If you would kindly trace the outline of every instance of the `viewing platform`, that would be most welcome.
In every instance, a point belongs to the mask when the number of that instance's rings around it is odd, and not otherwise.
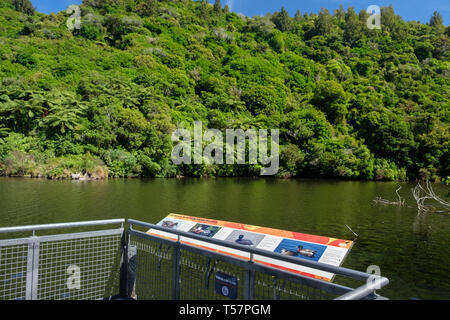
[[[148,300],[290,300],[330,300],[386,299],[375,292],[390,283],[387,278],[318,262],[216,239],[131,219],[105,220],[0,228],[0,300],[105,300],[125,299]],[[353,288],[291,272],[257,262],[255,256],[270,259],[330,273],[359,281],[362,285]],[[246,253],[247,258],[238,257],[187,243],[187,239]],[[150,233],[150,229],[172,235],[164,237]]]

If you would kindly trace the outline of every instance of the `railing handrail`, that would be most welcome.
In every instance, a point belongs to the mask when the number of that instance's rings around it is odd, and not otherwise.
[[[364,285],[357,288],[347,293],[336,298],[335,300],[357,300],[362,299],[373,293],[377,290],[389,284],[389,280],[387,278],[379,276],[373,276],[373,281],[369,281]]]
[[[295,264],[304,266],[323,271],[345,276],[361,281],[365,281],[374,275],[346,268],[334,266],[304,259],[300,259],[265,250],[255,248],[233,243],[227,242],[198,235],[178,230],[168,228],[132,219],[128,219],[129,224],[131,229],[132,225],[137,225],[151,229],[155,229],[161,231],[197,240],[235,249],[249,253],[267,257]]]
[[[50,224],[32,225],[12,227],[6,227],[0,228],[0,233],[12,233],[33,231],[57,229],[68,228],[95,226],[105,225],[118,224],[120,223],[122,228],[125,221],[125,219],[108,219],[106,220],[84,221],[79,222],[59,223]]]

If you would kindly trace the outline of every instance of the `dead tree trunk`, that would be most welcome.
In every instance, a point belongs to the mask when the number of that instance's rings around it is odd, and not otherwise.
[[[427,180],[425,189],[419,182],[416,187],[412,191],[413,195],[416,201],[419,212],[444,213],[450,213],[450,204],[439,197],[435,193],[432,187],[431,182]],[[425,204],[425,200],[434,200],[436,205]]]

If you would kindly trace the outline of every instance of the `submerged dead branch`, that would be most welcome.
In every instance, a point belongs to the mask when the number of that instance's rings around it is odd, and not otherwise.
[[[416,201],[419,212],[440,213],[450,213],[450,204],[439,197],[435,193],[432,187],[431,182],[427,180],[425,189],[419,182],[416,187],[412,189],[413,195]],[[425,201],[429,199],[433,200],[438,203],[434,204],[436,205],[425,204]]]
[[[360,236],[355,232],[347,225],[345,224],[346,227],[353,233],[355,237],[354,241]]]
[[[399,192],[402,188],[399,184],[397,190],[396,188],[396,192],[398,199],[398,201],[392,201],[384,199],[380,197],[377,197],[377,198],[373,200],[375,204],[385,205],[389,205],[404,206],[405,204],[405,199],[400,196]]]

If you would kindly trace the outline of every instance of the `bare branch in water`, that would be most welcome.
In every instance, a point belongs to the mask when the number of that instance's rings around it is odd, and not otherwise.
[[[375,204],[386,205],[391,205],[404,206],[405,204],[405,199],[400,196],[399,192],[402,188],[399,184],[397,190],[396,188],[396,192],[398,199],[398,201],[392,201],[384,199],[380,197],[377,197],[377,198],[373,200]]]
[[[442,213],[450,213],[450,204],[439,197],[435,193],[432,187],[431,182],[427,180],[425,189],[419,182],[416,187],[412,191],[413,195],[416,201],[419,212]],[[435,201],[440,205],[437,207],[429,204],[425,204],[426,199],[430,199]]]
[[[356,238],[355,239],[360,236],[352,230],[348,225],[344,225],[355,235]]]

